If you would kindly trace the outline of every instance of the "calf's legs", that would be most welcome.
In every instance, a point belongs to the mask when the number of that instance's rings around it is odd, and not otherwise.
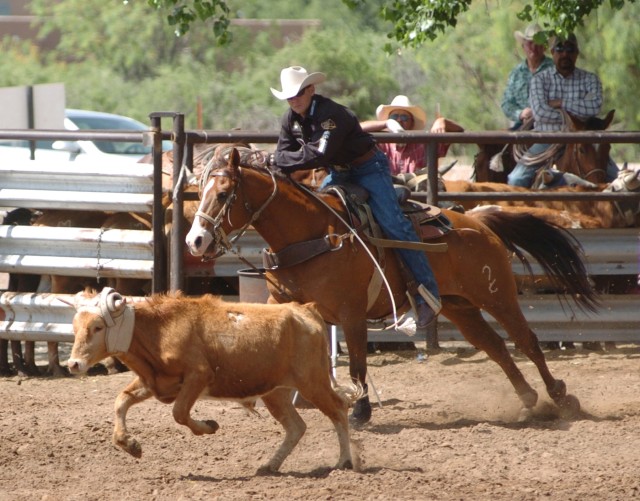
[[[138,441],[129,435],[126,425],[126,415],[130,407],[147,399],[154,395],[150,388],[143,383],[138,376],[117,396],[114,406],[115,412],[115,423],[113,435],[113,443],[138,459],[142,454],[142,449]],[[175,421],[188,427],[195,435],[212,434],[218,430],[219,426],[214,420],[200,421],[190,418],[190,411],[201,392],[204,386],[187,377],[182,385],[174,403],[173,414]],[[165,399],[160,395],[155,395],[160,401],[168,402],[170,399]]]
[[[336,468],[341,469],[353,469],[353,463],[350,444],[349,435],[348,405],[328,384],[325,388],[325,385],[306,388],[300,390],[303,397],[313,404],[324,414],[330,419],[333,424],[338,437],[340,452],[340,456]]]
[[[152,393],[142,382],[137,376],[117,397],[114,405],[115,415],[115,419],[113,437],[113,443],[135,457],[140,458],[142,454],[142,449],[138,441],[131,437],[126,427],[126,415],[130,407],[151,397]]]
[[[190,414],[192,408],[206,386],[206,377],[194,372],[187,374],[181,383],[181,387],[176,398],[173,409],[173,417],[177,423],[187,426],[195,435],[212,434],[216,432],[219,428],[218,422],[211,420],[202,421],[193,419]]]
[[[278,471],[283,462],[297,444],[306,431],[306,425],[296,410],[291,399],[291,392],[290,388],[277,388],[262,397],[264,404],[275,419],[282,424],[286,432],[284,440],[272,458],[264,465],[258,469],[258,474],[265,474]]]

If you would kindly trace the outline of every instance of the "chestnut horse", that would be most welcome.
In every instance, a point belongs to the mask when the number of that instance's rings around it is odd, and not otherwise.
[[[530,212],[536,215],[543,214],[545,219],[552,217],[555,224],[563,225],[559,221],[569,215],[575,224],[570,224],[564,227],[573,228],[577,227],[588,228],[615,228],[640,227],[640,202],[632,200],[626,201],[588,200],[541,200],[537,201],[517,200],[504,200],[485,202],[474,200],[461,200],[460,205],[466,210],[471,210],[478,205],[493,205],[500,206],[508,210],[516,209]],[[547,191],[558,193],[620,192],[635,193],[640,192],[640,171],[622,169],[618,174],[618,178],[611,183],[598,185],[593,188],[582,186],[560,186]],[[482,182],[473,183],[461,180],[443,180],[447,192],[464,193],[492,193],[497,192],[520,193],[531,193],[529,189],[500,183]]]
[[[370,282],[377,270],[370,256],[380,253],[369,243],[364,250],[362,241],[343,223],[347,217],[337,197],[326,194],[314,194],[284,176],[266,169],[238,167],[239,155],[234,148],[223,166],[214,166],[203,175],[200,206],[186,240],[190,252],[195,256],[215,257],[229,248],[252,225],[274,252],[290,249],[292,245],[326,240],[331,250],[294,265],[267,270],[266,276],[271,302],[315,302],[326,322],[342,326],[348,350],[351,377],[366,387],[367,318],[382,319],[392,314],[392,297],[400,312],[408,310],[406,286],[394,254],[386,251],[384,269],[389,288],[380,285],[371,292]],[[583,309],[594,311],[599,301],[588,281],[577,243],[564,232],[532,216],[495,213],[474,217],[443,210],[455,229],[433,241],[447,244],[448,251],[429,253],[442,298],[442,314],[452,321],[471,344],[482,350],[503,369],[523,404],[523,415],[530,415],[538,397],[514,362],[503,340],[481,315],[482,308],[498,321],[521,352],[527,355],[537,367],[548,393],[563,413],[576,413],[580,406],[576,397],[567,394],[565,382],[553,377],[547,365],[536,336],[527,323],[518,303],[518,292],[509,257],[512,251],[522,256],[516,245],[529,252],[575,301]],[[372,415],[368,396],[356,402],[351,418],[356,423],[366,423]]]
[[[597,147],[592,144],[584,143],[576,143],[568,144],[555,160],[551,159],[550,164],[555,163],[558,170],[574,174],[593,183],[606,183],[606,170],[611,144],[603,143]],[[528,148],[528,146],[517,144],[478,144],[479,151],[476,155],[473,166],[475,176],[474,180],[480,182],[488,182],[507,183],[507,175],[512,171],[516,164],[514,156],[514,151]],[[566,128],[567,132],[573,132],[591,130],[606,130],[612,122],[615,110],[610,110],[604,119],[593,117],[586,120],[582,120],[565,112],[567,124]],[[498,155],[499,160],[497,164],[504,170],[498,171],[490,169],[491,160]]]

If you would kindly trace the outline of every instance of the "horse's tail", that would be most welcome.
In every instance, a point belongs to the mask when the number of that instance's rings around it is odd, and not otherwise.
[[[579,242],[570,232],[563,228],[527,213],[490,212],[480,212],[475,216],[493,231],[502,241],[506,247],[520,259],[530,274],[532,274],[531,266],[521,249],[525,251],[538,262],[555,288],[559,299],[564,299],[568,294],[583,311],[595,312],[601,303],[598,295],[590,283],[583,259],[583,251]]]

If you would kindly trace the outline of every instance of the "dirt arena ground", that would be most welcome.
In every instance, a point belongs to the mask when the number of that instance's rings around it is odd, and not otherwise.
[[[237,404],[207,401],[197,402],[194,413],[201,418],[215,418],[222,428],[215,435],[197,437],[173,421],[170,406],[152,400],[131,408],[127,425],[144,449],[142,459],[135,459],[111,444],[113,402],[118,392],[133,376],[129,373],[60,379],[8,377],[0,378],[0,501],[177,500],[509,500],[626,500],[640,497],[640,346],[622,344],[615,350],[602,352],[572,351],[547,352],[550,368],[582,402],[582,414],[575,420],[557,418],[533,365],[514,351],[518,365],[541,395],[533,420],[518,423],[519,401],[498,366],[465,344],[451,344],[440,354],[422,358],[410,351],[380,353],[369,356],[370,373],[381,402],[381,409],[370,384],[371,399],[376,405],[371,423],[351,433],[360,458],[359,471],[332,471],[338,455],[337,441],[329,421],[315,409],[299,409],[308,426],[307,434],[283,465],[280,475],[256,477],[255,470],[269,458],[282,437],[281,428],[262,407],[257,409],[261,417],[249,416]],[[338,380],[346,380],[348,357],[341,356],[337,368]]]

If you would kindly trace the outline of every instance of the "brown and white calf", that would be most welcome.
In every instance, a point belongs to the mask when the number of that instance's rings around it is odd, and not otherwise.
[[[225,302],[211,294],[197,298],[178,295],[156,295],[130,305],[116,291],[108,290],[84,305],[78,305],[73,322],[75,339],[68,365],[71,373],[82,373],[107,356],[115,355],[138,376],[116,397],[113,442],[135,457],[141,457],[142,447],[128,432],[125,421],[128,408],[152,396],[164,403],[173,403],[173,418],[197,435],[215,433],[219,426],[214,420],[199,421],[192,418],[189,412],[198,398],[211,398],[237,401],[251,409],[258,398],[262,399],[267,409],[286,431],[284,440],[272,458],[257,471],[261,473],[277,471],[305,432],[306,425],[292,404],[291,389],[295,388],[331,420],[337,433],[340,449],[338,468],[353,468],[347,413],[349,403],[363,396],[361,388],[337,387],[330,370],[325,323],[314,306],[291,303],[276,305]]]

